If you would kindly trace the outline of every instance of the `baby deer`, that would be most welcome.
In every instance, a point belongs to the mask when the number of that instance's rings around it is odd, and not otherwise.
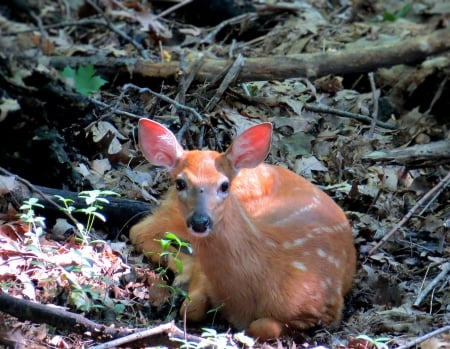
[[[237,329],[245,329],[248,334],[264,340],[277,337],[289,330],[310,328],[319,325],[339,323],[343,306],[343,297],[350,289],[355,269],[355,250],[350,226],[344,213],[328,195],[300,176],[284,168],[263,163],[271,145],[272,127],[270,123],[264,123],[251,127],[235,138],[226,152],[206,151],[185,151],[170,131],[159,123],[142,118],[139,123],[139,141],[141,150],[150,163],[167,169],[174,183],[162,203],[155,212],[133,227],[130,232],[131,241],[142,251],[157,251],[158,243],[154,241],[169,231],[190,242],[194,251],[193,257],[186,256],[184,272],[178,281],[189,281],[188,296],[180,310],[190,321],[202,321],[209,309],[219,307],[222,316]],[[169,268],[176,270],[174,263],[169,260]]]

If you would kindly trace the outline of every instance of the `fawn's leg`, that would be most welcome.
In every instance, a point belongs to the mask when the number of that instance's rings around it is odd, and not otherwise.
[[[176,204],[172,204],[174,203],[173,194],[169,192],[168,196],[155,211],[130,229],[130,239],[137,250],[142,252],[148,256],[154,264],[162,265],[166,267],[174,273],[176,277],[174,282],[175,286],[180,286],[188,283],[191,277],[192,269],[192,256],[185,253],[178,253],[178,249],[170,246],[168,250],[169,254],[161,258],[162,248],[160,242],[156,241],[164,238],[167,232],[172,233],[185,240],[188,235],[185,220],[179,212]],[[180,259],[183,266],[182,272],[178,274],[178,268],[174,258],[175,254]]]
[[[253,337],[263,341],[276,338],[280,336],[284,331],[285,325],[277,320],[270,318],[260,318],[250,323],[249,327],[246,329],[246,333]]]
[[[210,287],[209,282],[201,267],[200,263],[194,257],[192,271],[192,277],[189,285],[188,296],[183,303],[180,311],[180,315],[190,321],[197,322],[204,320],[207,312],[210,308]]]

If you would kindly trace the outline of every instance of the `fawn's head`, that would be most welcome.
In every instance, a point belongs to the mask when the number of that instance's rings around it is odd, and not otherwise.
[[[226,152],[220,153],[213,151],[185,151],[179,143],[173,133],[161,124],[147,119],[140,119],[139,124],[139,140],[140,148],[147,160],[154,165],[164,167],[169,171],[178,193],[178,205],[186,220],[186,224],[192,234],[199,236],[207,236],[213,228],[215,221],[220,220],[222,213],[223,203],[232,193],[232,181],[242,168],[253,168],[263,162],[269,151],[273,126],[269,123],[265,123],[251,127],[235,138]]]

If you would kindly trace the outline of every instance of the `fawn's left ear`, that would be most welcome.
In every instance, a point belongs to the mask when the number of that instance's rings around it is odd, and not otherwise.
[[[178,160],[183,155],[183,148],[178,142],[174,134],[168,129],[162,125],[154,121],[144,118],[139,120],[138,132],[139,140],[139,145],[142,152],[147,160],[154,165],[158,166],[162,166],[170,170],[170,169],[174,168]]]
[[[243,168],[251,168],[255,167],[264,161],[270,149],[272,133],[272,124],[267,122],[249,128],[235,138],[231,145],[228,149],[225,154],[228,159],[235,170],[239,170]]]

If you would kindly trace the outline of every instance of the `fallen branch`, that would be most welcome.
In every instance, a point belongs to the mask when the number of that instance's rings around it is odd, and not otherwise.
[[[37,303],[13,297],[3,292],[0,292],[0,307],[1,311],[17,318],[22,321],[31,321],[35,323],[45,323],[60,329],[68,330],[83,334],[89,333],[91,337],[99,338],[102,337],[114,338],[126,335],[132,332],[131,330],[118,328],[108,327],[90,320],[78,314],[67,311],[61,308]]]
[[[182,340],[186,340],[190,342],[200,343],[203,338],[192,335],[187,334],[177,327],[173,321],[155,327],[131,334],[124,337],[113,340],[96,346],[91,347],[91,349],[105,349],[118,347],[128,343],[147,338],[157,335],[164,334],[168,334],[169,338],[176,338]]]
[[[431,290],[436,287],[436,286],[440,281],[444,279],[446,283],[447,279],[447,274],[450,273],[450,262],[447,262],[444,266],[442,271],[430,282],[428,284],[420,293],[413,304],[416,307],[420,305],[422,301]]]
[[[412,64],[420,62],[431,56],[450,50],[450,27],[429,34],[407,39],[403,39],[393,43],[355,50],[351,49],[333,52],[252,58],[247,58],[237,77],[237,82],[264,80],[279,80],[298,77],[306,77],[311,78],[334,74],[360,73],[373,71],[383,67],[390,67],[400,64]],[[93,64],[97,70],[114,75],[120,73],[135,77],[139,76],[149,78],[175,79],[180,70],[180,62],[174,61],[162,63],[144,59],[128,58],[108,58],[95,56],[97,57],[44,57],[43,62],[61,70],[68,65],[73,66]],[[230,60],[205,59],[202,67],[195,78],[201,81],[212,81],[226,70],[230,63]],[[194,61],[187,61],[189,73],[190,66],[198,60],[194,58]]]
[[[413,347],[414,347],[428,339],[429,339],[438,335],[445,332],[450,331],[450,325],[448,325],[441,328],[419,337],[403,345],[397,347],[396,349],[407,349]]]
[[[339,116],[353,119],[369,124],[375,123],[375,125],[386,129],[394,130],[398,128],[396,125],[389,123],[383,122],[379,120],[375,120],[371,117],[366,115],[350,112],[334,108],[328,106],[310,103],[305,103],[302,107],[306,110],[318,113],[325,113]],[[231,94],[232,94],[248,103],[255,104],[260,104],[271,107],[278,106],[284,104],[288,107],[290,105],[286,103],[284,97],[269,97],[249,96],[232,91]]]
[[[0,176],[0,191],[1,195],[7,195],[7,199],[17,207],[21,205],[23,202],[31,197],[36,197],[43,200],[39,201],[44,207],[44,211],[48,214],[54,216],[65,216],[61,206],[55,201],[55,194],[74,201],[72,204],[75,207],[86,207],[85,200],[78,197],[78,193],[33,185],[27,181],[19,177],[13,175],[0,167],[0,173],[6,173],[7,176]],[[155,205],[144,202],[127,199],[112,197],[108,197],[109,204],[104,205],[102,212],[106,219],[106,224],[112,227],[118,227],[128,228],[131,224],[136,222],[138,218],[142,218],[142,214],[151,212]],[[87,218],[82,214],[76,218],[80,220]],[[69,219],[76,223],[70,216]]]
[[[390,164],[398,164],[407,166],[410,168],[413,166],[418,166],[422,167],[425,165],[430,165],[435,166],[437,163],[442,164],[450,162],[450,139],[424,144],[420,144],[409,147],[386,150],[380,150],[364,155],[361,159],[373,162],[386,162]]]

